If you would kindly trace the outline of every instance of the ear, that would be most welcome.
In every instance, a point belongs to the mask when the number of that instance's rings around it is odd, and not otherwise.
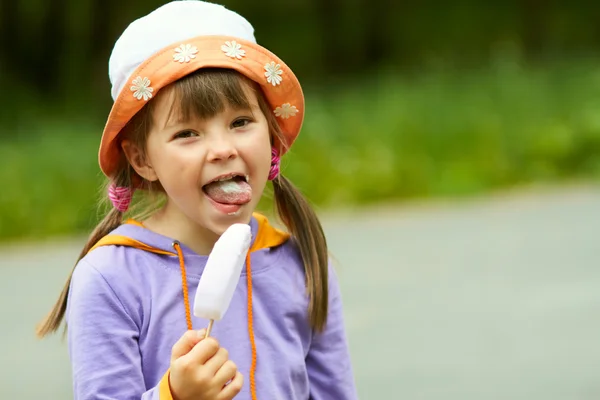
[[[128,161],[135,171],[139,175],[146,180],[152,182],[158,180],[157,174],[156,173],[151,165],[140,148],[128,140],[122,140],[121,147]]]

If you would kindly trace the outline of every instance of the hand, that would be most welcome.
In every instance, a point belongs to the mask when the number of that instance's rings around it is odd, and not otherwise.
[[[216,339],[212,337],[203,340],[206,330],[197,331],[187,331],[175,344],[172,349],[169,381],[172,395],[175,400],[201,399],[206,400],[231,400],[240,392],[243,382],[243,376],[237,369],[236,365],[229,359],[227,350],[221,347]]]

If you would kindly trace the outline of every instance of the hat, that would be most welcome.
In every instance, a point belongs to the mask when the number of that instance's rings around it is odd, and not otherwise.
[[[304,96],[297,78],[288,66],[273,53],[256,43],[253,26],[242,16],[219,5],[202,1],[190,0],[167,3],[147,15],[132,22],[125,30],[115,44],[109,60],[109,76],[112,87],[111,93],[114,101],[102,137],[99,152],[99,164],[104,174],[109,177],[113,175],[123,156],[119,143],[118,136],[123,128],[138,111],[165,86],[201,68],[213,67],[234,69],[260,85],[282,131],[285,142],[280,151],[282,155],[292,144],[300,132],[304,114]]]

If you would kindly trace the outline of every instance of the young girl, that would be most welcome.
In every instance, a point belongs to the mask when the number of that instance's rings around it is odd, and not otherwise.
[[[99,152],[100,167],[109,180],[108,196],[114,206],[94,231],[53,310],[38,328],[40,337],[56,331],[65,317],[76,399],[286,399],[344,400],[357,398],[346,339],[338,281],[328,263],[326,240],[316,214],[294,186],[279,173],[280,157],[290,148],[300,130],[304,113],[304,97],[295,75],[277,56],[255,43],[252,26],[241,16],[218,5],[197,1],[174,1],[133,22],[116,42],[108,65],[114,103],[103,134]],[[216,323],[210,337],[203,340],[206,321],[191,316],[190,303],[212,247],[221,234],[233,223],[250,224],[253,240],[242,276],[226,315]],[[253,212],[268,181],[272,181],[278,212],[290,233],[273,228],[265,217]],[[159,203],[145,218],[125,219],[134,191],[146,199],[157,197]]]

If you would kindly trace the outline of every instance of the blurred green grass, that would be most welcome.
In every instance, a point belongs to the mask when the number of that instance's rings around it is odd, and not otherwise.
[[[558,182],[576,179],[594,179],[600,176],[600,70],[594,60],[572,61],[534,68],[505,60],[487,68],[457,71],[441,69],[395,76],[391,73],[374,73],[360,82],[306,88],[307,113],[302,133],[292,150],[283,160],[282,169],[313,202],[323,208],[395,200],[441,196],[463,196],[532,182]],[[84,120],[42,118],[12,138],[4,140],[0,149],[0,178],[6,187],[0,199],[0,239],[38,238],[84,232],[97,221],[96,203],[101,176],[96,157],[102,126]]]

